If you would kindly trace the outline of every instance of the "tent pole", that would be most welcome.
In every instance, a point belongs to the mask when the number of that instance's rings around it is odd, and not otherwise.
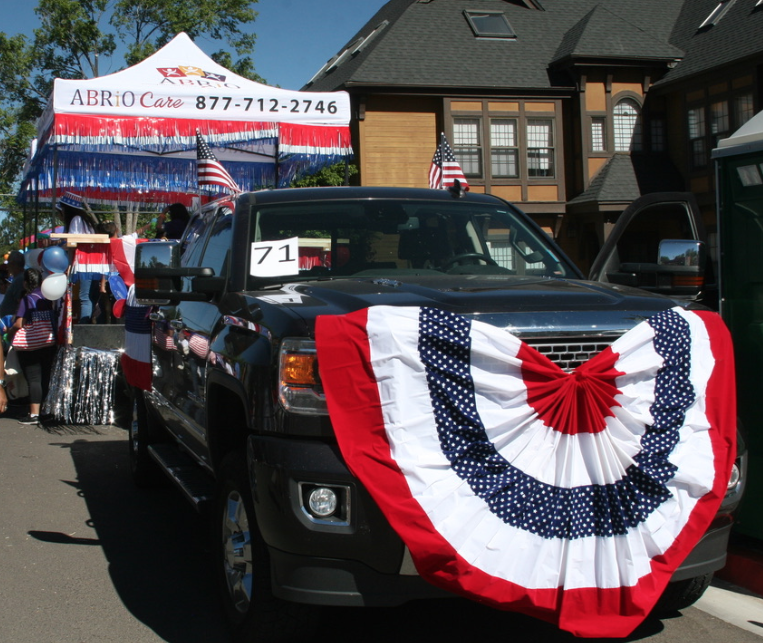
[[[57,177],[58,155],[58,150],[57,145],[58,144],[54,143],[53,154],[53,173],[52,182],[51,205],[52,209],[55,209],[55,205],[57,200]]]
[[[278,143],[276,143],[275,158],[274,156],[275,166],[275,183],[274,188],[277,189],[279,188],[279,158]]]

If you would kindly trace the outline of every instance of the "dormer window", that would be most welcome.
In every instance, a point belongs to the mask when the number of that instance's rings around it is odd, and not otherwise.
[[[728,11],[736,0],[721,0],[717,6],[713,10],[710,14],[699,27],[698,30],[708,29],[718,23]]]
[[[504,13],[499,11],[487,11],[465,10],[464,14],[475,35],[482,38],[500,38],[515,39],[516,35]]]

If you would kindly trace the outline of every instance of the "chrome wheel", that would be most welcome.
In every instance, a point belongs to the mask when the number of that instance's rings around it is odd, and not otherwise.
[[[228,494],[222,519],[222,536],[224,573],[232,606],[242,615],[246,614],[249,609],[252,598],[253,577],[251,533],[247,511],[241,494],[235,489],[231,489]]]
[[[253,502],[249,490],[250,486],[246,462],[240,453],[230,453],[219,466],[218,490],[213,517],[209,524],[215,531],[213,538],[215,567],[225,616],[232,633],[232,639],[238,643],[268,643],[290,641],[310,631],[314,623],[312,606],[289,603],[273,596],[271,585],[270,564],[267,548],[258,530]]]

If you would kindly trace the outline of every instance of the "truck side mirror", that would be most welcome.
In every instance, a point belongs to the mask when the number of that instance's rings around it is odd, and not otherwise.
[[[657,261],[658,267],[657,282],[658,290],[663,291],[668,290],[671,294],[682,295],[697,295],[704,286],[705,273],[707,258],[705,245],[702,241],[679,239],[665,239],[660,242]]]
[[[180,246],[177,240],[157,242],[147,242],[137,245],[135,256],[135,295],[141,305],[169,305],[184,300],[202,301],[208,299],[208,295],[196,292],[182,292],[180,281],[182,277],[214,277],[214,271],[210,268],[180,267]]]

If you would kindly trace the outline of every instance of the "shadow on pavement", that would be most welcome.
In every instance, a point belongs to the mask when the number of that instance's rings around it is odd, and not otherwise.
[[[130,477],[126,441],[93,441],[79,439],[54,445],[70,449],[78,481],[63,481],[75,487],[86,502],[97,538],[73,538],[57,532],[28,532],[40,541],[102,547],[109,564],[111,579],[120,598],[132,615],[169,643],[225,643],[229,641],[218,605],[205,538],[207,531],[203,521],[172,487],[144,491],[135,488]],[[538,640],[547,643],[565,643],[580,640],[556,627],[525,615],[495,610],[464,599],[415,601],[397,608],[325,608],[320,612],[318,632],[311,641],[339,641],[362,640],[366,643],[394,641],[400,643],[436,638],[443,643],[508,638],[515,640]],[[658,619],[647,619],[630,637],[616,641],[638,641],[659,634],[664,628]],[[69,434],[67,427],[45,427],[49,433]],[[88,427],[77,427],[73,431],[87,434]],[[609,639],[587,639],[602,642]]]
[[[77,481],[64,481],[75,487],[86,502],[97,539],[71,538],[65,534],[48,532],[29,532],[31,536],[43,541],[79,545],[100,545],[109,564],[109,572],[114,586],[125,607],[140,621],[170,643],[226,643],[228,639],[218,605],[204,538],[206,531],[202,519],[173,489],[139,490],[132,483],[129,472],[126,441],[90,441],[83,439],[56,445],[70,450],[77,474]],[[79,432],[86,432],[87,427],[75,427]],[[57,426],[50,433],[62,433]]]

